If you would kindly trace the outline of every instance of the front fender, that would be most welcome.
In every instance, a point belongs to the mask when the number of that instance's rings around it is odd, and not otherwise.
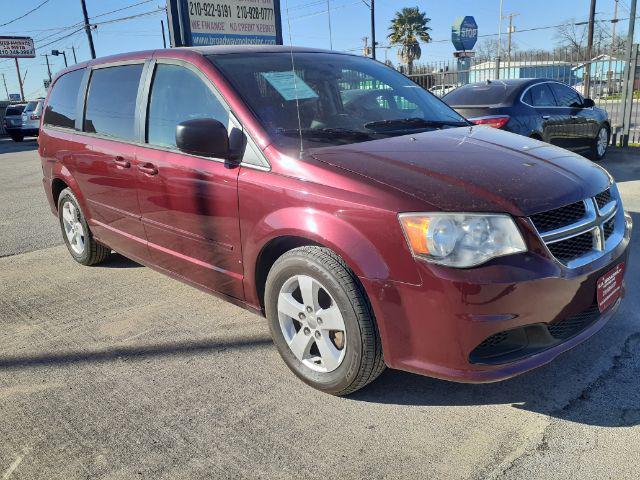
[[[306,239],[331,249],[343,258],[357,276],[384,280],[390,277],[390,269],[382,254],[368,238],[351,224],[341,217],[307,207],[288,207],[270,213],[254,226],[251,237],[244,245],[245,271],[246,284],[256,286],[255,274],[257,261],[263,248],[276,238],[288,236]],[[250,302],[259,304],[255,287],[245,292]]]

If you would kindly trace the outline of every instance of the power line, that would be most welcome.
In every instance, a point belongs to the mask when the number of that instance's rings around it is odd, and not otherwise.
[[[50,1],[51,0],[44,0],[39,4],[35,7],[22,15],[15,18],[5,23],[1,24],[0,23],[0,27],[3,27],[21,19],[27,16],[40,8]]]
[[[528,32],[538,31],[559,28],[559,27],[576,25],[577,26],[584,25],[586,22],[574,22],[572,23],[565,23],[561,24],[538,27],[534,27],[526,29],[519,29],[513,33],[518,34]],[[478,35],[478,38],[494,37],[499,35],[497,33]],[[438,40],[433,40],[428,43],[443,43],[450,42],[450,39],[442,39]],[[355,48],[347,49],[342,51],[348,52],[357,51],[361,49],[361,47],[357,47]],[[604,20],[596,20],[595,23],[609,23],[613,20],[609,19],[609,20],[602,19]],[[391,48],[396,45],[379,45],[378,48]],[[618,22],[622,21],[629,20],[629,16],[624,18],[618,18],[617,20]]]

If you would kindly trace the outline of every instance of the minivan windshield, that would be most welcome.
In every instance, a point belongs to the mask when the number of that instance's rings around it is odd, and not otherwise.
[[[294,74],[292,68],[292,54],[284,52],[280,53],[229,54],[213,55],[208,57],[248,105],[276,143],[285,148],[299,148],[301,140],[305,148],[346,144],[436,129],[469,125],[465,119],[437,98],[398,72],[380,63],[367,58],[341,54],[305,52],[293,53]]]

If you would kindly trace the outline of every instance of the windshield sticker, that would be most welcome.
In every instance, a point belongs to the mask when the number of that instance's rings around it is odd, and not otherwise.
[[[291,71],[287,71],[283,72],[264,72],[260,74],[268,81],[270,85],[274,87],[283,98],[288,101],[292,100],[318,98],[318,94],[305,82],[295,73]]]

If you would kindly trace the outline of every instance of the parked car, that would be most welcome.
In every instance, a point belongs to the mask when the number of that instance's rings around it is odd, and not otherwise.
[[[514,79],[490,81],[465,85],[443,97],[443,101],[474,123],[490,126],[547,142],[574,151],[582,153],[597,161],[605,156],[609,143],[611,132],[610,122],[606,111],[595,106],[593,100],[583,97],[569,86],[553,80],[541,79]]]
[[[364,57],[310,49],[275,46],[228,46],[159,50],[103,58],[70,67],[55,77],[47,99],[39,143],[46,193],[71,257],[85,266],[104,262],[113,251],[267,317],[274,343],[288,367],[305,382],[325,392],[343,396],[366,385],[389,367],[456,381],[485,382],[506,379],[545,364],[603,328],[620,305],[631,227],[614,180],[605,170],[568,151],[505,132],[472,125],[450,107],[391,68]],[[383,87],[352,94],[362,82]]]
[[[11,104],[6,107],[4,119],[4,128],[6,133],[15,141],[21,141],[22,139],[21,129],[22,121],[22,113],[26,105],[27,104]]]
[[[457,88],[457,85],[450,84],[447,84],[443,85],[435,85],[430,88],[429,89],[430,92],[437,96],[441,97]]]
[[[22,114],[21,136],[17,136],[16,141],[21,141],[26,136],[38,136],[41,117],[42,116],[44,99],[37,99],[39,100],[32,101],[27,104]]]

